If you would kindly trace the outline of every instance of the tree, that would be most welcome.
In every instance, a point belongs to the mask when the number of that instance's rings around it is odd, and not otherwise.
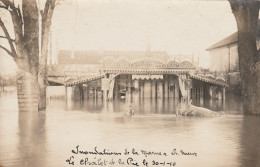
[[[259,60],[259,56],[257,52],[256,40],[258,19],[259,13],[260,2],[256,0],[229,0],[233,14],[234,14],[237,23],[238,35],[238,46],[239,68],[240,72],[242,89],[243,98],[243,102],[244,114],[260,115],[260,111],[257,107],[258,100],[260,100],[257,93],[257,63]]]
[[[5,90],[6,82],[6,77],[4,75],[0,75],[0,84],[2,88],[1,87],[0,91],[4,91]]]
[[[40,11],[41,15],[41,32],[39,32],[39,9],[36,0],[22,0],[22,5],[16,5],[13,0],[0,0],[0,8],[7,10],[11,15],[14,32],[15,39],[12,39],[10,35],[6,26],[1,17],[0,18],[0,26],[4,32],[4,36],[0,36],[1,38],[5,38],[8,41],[10,49],[0,45],[0,48],[6,51],[13,59],[17,65],[18,69],[17,85],[17,89],[19,108],[20,111],[37,111],[46,107],[46,78],[47,72],[46,68],[47,62],[48,45],[51,22],[56,0],[46,0],[45,4],[44,9]],[[39,50],[41,50],[41,56],[39,59]],[[41,43],[41,46],[38,44]]]

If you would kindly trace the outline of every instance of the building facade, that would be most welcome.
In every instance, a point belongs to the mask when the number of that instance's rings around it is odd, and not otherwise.
[[[238,38],[237,33],[234,33],[220,41],[214,44],[207,49],[208,52],[209,50],[210,57],[210,61],[211,61],[209,70],[212,72],[218,72],[216,73],[223,72],[229,72],[227,73],[238,72],[239,70],[239,64],[238,57],[237,42]]]
[[[223,75],[229,86],[230,84],[229,90],[237,94],[241,94],[240,76],[239,69],[238,47],[238,33],[236,32],[214,44],[207,49],[208,52],[209,50],[210,57],[210,61],[211,61],[209,70],[217,75]],[[259,49],[260,47],[260,35],[258,32],[257,37],[257,49]]]
[[[236,32],[214,44],[205,50],[209,51],[211,63],[210,65],[210,69],[208,69],[212,72],[222,72],[235,73],[239,72],[239,68],[238,49],[238,33]],[[257,48],[259,51],[260,45],[260,33],[258,33],[257,36]]]

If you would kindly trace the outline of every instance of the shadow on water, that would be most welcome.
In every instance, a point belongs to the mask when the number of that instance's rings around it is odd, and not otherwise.
[[[37,166],[42,167],[46,166],[46,131],[45,127],[46,123],[46,118],[45,116],[46,112],[18,112],[17,96],[15,90],[12,90],[8,92],[1,92],[0,97],[0,165],[7,166]]]
[[[243,166],[258,167],[260,166],[260,118],[258,117],[249,116],[245,116],[242,123],[241,134],[241,154],[240,159],[241,163],[241,167]]]
[[[18,145],[17,145],[20,157],[20,162],[19,166],[37,166],[41,167],[47,166],[46,163],[45,159],[46,151],[46,139],[45,118],[46,120],[45,112],[32,113],[28,112],[19,112],[18,125],[19,129],[18,136]]]

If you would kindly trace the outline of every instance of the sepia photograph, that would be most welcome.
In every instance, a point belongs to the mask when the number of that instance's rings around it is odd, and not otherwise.
[[[260,167],[260,0],[254,0],[0,0],[0,167],[68,167],[73,166],[114,167]]]

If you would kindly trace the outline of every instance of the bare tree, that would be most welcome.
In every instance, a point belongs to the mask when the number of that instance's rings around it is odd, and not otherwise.
[[[13,0],[0,0],[0,8],[7,10],[11,15],[15,39],[12,39],[5,24],[0,15],[0,25],[5,35],[0,37],[7,39],[10,47],[8,49],[4,46],[0,45],[0,48],[4,50],[13,58],[17,65],[18,69],[17,85],[17,89],[19,108],[20,111],[37,111],[46,107],[46,81],[47,69],[46,67],[47,63],[48,45],[51,22],[56,0],[46,0],[44,8],[41,12],[41,32],[39,32],[39,9],[36,0],[22,0],[22,5],[16,5]],[[41,47],[41,58],[39,58],[39,47]],[[40,35],[41,37],[41,46],[39,46]]]
[[[260,115],[260,111],[257,107],[257,104],[260,99],[259,94],[257,94],[257,79],[257,63],[259,60],[259,56],[257,52],[256,40],[259,11],[260,3],[256,0],[229,0],[233,14],[234,14],[237,23],[238,33],[238,45],[239,67],[241,77],[241,81],[243,98],[243,102],[244,114]]]

